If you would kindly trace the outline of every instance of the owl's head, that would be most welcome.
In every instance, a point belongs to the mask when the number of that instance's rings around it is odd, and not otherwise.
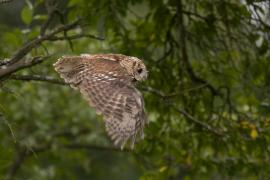
[[[133,76],[135,80],[140,81],[146,80],[148,73],[146,67],[142,61],[142,60],[139,59],[135,57],[129,56],[126,57],[119,63],[126,68],[129,74]]]
[[[135,61],[135,64],[133,68],[133,72],[134,78],[138,81],[146,80],[148,75],[148,71],[147,71],[146,67],[142,61],[138,59],[138,61]]]

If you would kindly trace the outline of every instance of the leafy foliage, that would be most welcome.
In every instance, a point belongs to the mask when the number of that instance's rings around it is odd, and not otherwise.
[[[22,18],[14,25],[11,17],[0,23],[0,141],[0,178],[15,179],[105,179],[109,177],[113,179],[180,179],[265,178],[269,177],[270,133],[269,102],[270,79],[269,22],[269,2],[263,0],[258,2],[226,0],[221,1],[199,0],[152,0],[146,1],[136,0],[95,0],[91,1],[83,0],[55,1],[51,0],[24,1],[11,1],[6,4],[0,4],[0,19],[7,10]],[[149,122],[146,128],[146,138],[137,144],[134,151],[127,150],[121,151],[115,148],[107,138],[102,121],[80,96],[78,92],[64,85],[59,79],[52,66],[57,58],[64,55],[82,53],[120,53],[134,56],[144,59],[149,71],[149,79],[138,86],[144,93]]]

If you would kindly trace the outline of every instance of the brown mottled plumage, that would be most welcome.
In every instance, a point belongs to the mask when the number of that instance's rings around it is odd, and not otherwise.
[[[127,140],[131,139],[131,148],[133,148],[136,140],[136,136],[139,132],[143,139],[143,129],[146,122],[146,117],[144,109],[144,102],[142,96],[139,91],[135,88],[134,83],[137,81],[141,81],[147,79],[147,71],[145,66],[142,61],[135,57],[127,56],[119,54],[102,54],[92,55],[86,54],[79,56],[70,56],[61,58],[53,65],[62,78],[74,88],[79,90],[88,101],[90,105],[96,109],[97,113],[103,115],[107,132],[116,145],[121,145],[121,150],[127,141]]]

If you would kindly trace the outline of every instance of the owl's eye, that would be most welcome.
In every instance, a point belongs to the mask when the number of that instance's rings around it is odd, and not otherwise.
[[[137,72],[140,74],[143,70],[144,69],[141,68],[137,69]]]

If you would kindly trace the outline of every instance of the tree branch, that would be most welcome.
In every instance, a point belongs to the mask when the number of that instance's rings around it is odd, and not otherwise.
[[[35,39],[29,41],[21,48],[15,53],[9,61],[8,64],[10,65],[15,63],[20,60],[28,53],[34,48],[41,44],[43,41],[48,40],[52,37],[61,32],[63,32],[72,29],[78,25],[80,21],[79,19],[69,24],[64,25],[57,28],[51,32],[45,35],[36,37]]]
[[[27,150],[28,149],[24,148],[20,150],[19,150],[16,156],[15,157],[13,162],[8,171],[6,175],[6,178],[4,179],[8,180],[12,179],[20,168],[22,164],[27,156]]]
[[[182,109],[180,109],[173,103],[168,103],[168,106],[172,107],[174,109],[179,113],[185,116],[186,118],[202,128],[207,130],[212,133],[219,136],[224,136],[224,133],[219,131],[215,129],[209,125],[201,121],[200,121],[191,115],[187,112]],[[167,97],[170,97],[170,95],[167,95],[163,92],[159,90],[149,87],[142,87],[141,89],[145,91],[147,91],[156,95],[164,100],[165,98],[165,101]]]
[[[53,139],[50,141],[42,145],[39,145],[30,147],[24,146],[18,147],[18,150],[13,162],[9,168],[8,173],[7,171],[6,179],[10,180],[14,177],[20,168],[21,166],[29,157],[51,150],[52,147],[55,139],[61,137],[65,137],[69,139],[73,139],[82,135],[88,134],[91,131],[87,128],[82,128],[76,133],[74,133],[69,130],[65,130],[57,132],[52,133],[52,135]],[[66,148],[72,150],[82,149],[97,150],[105,151],[124,152],[132,152],[128,149],[122,150],[116,147],[108,146],[101,146],[93,144],[78,143],[74,143],[77,141],[75,139],[73,142],[66,144],[59,144],[60,149],[61,148]]]
[[[56,36],[48,38],[47,40],[52,41],[56,41],[67,40],[71,40],[83,38],[90,38],[102,41],[105,40],[104,38],[88,34],[85,34],[84,33],[80,34],[71,36],[66,36],[68,37],[64,36],[58,37]]]
[[[21,76],[14,75],[10,76],[10,79],[26,81],[38,81],[51,83],[61,85],[68,85],[68,84],[58,79],[54,79],[54,78],[47,76],[33,75],[29,75]],[[220,136],[224,134],[216,130],[209,125],[198,120],[189,114],[185,111],[176,107],[176,105],[170,104],[169,105],[171,106],[178,112],[182,114],[189,120],[190,120],[196,124],[209,131],[215,134]],[[167,95],[161,91],[157,89],[151,88],[153,87],[144,86],[139,88],[141,89],[141,90],[149,92],[154,94],[163,99],[166,98],[173,96],[171,95]],[[202,86],[198,87],[200,88],[204,87]]]
[[[181,56],[186,68],[187,72],[192,80],[201,84],[206,84],[206,87],[209,88],[213,95],[217,95],[219,94],[217,90],[209,83],[205,80],[197,76],[193,70],[193,69],[189,61],[189,59],[187,51],[186,36],[186,29],[185,29],[183,13],[187,11],[184,11],[183,9],[182,2],[183,1],[179,0],[177,2],[177,13],[179,21],[179,25],[180,33],[179,37],[180,37],[179,41],[180,47]]]
[[[8,78],[15,80],[28,81],[37,81],[46,82],[54,84],[63,85],[69,85],[63,81],[59,79],[55,79],[55,78],[49,76],[33,75],[13,75]]]
[[[182,109],[179,109],[176,105],[172,104],[174,105],[171,105],[176,111],[184,116],[189,120],[193,122],[203,128],[216,135],[220,136],[224,136],[225,134],[214,129],[214,128],[207,124],[201,121],[200,121]]]
[[[80,21],[80,19],[77,20],[69,24],[64,25],[57,28],[51,32],[47,34],[40,36],[36,37],[35,39],[31,40],[24,44],[24,46],[22,47],[14,53],[11,59],[0,65],[0,79],[2,79],[6,76],[11,74],[21,69],[27,68],[27,67],[35,65],[41,62],[48,57],[41,58],[43,57],[36,57],[31,61],[22,61],[25,55],[29,53],[32,49],[40,45],[43,41],[48,40],[53,37],[59,33],[67,31],[72,29],[78,25]]]
[[[126,149],[120,150],[120,149],[116,147],[100,146],[95,145],[91,144],[74,143],[73,143],[69,144],[67,144],[62,146],[62,147],[70,149],[88,149],[92,150],[107,151],[122,152],[133,152],[128,149]]]
[[[40,31],[40,35],[43,36],[46,32],[46,31],[52,20],[54,16],[54,15],[57,11],[56,5],[52,5],[51,2],[51,0],[45,0],[45,2],[44,2],[47,13],[47,19],[45,21],[41,26]]]
[[[4,77],[13,73],[22,69],[33,66],[42,62],[50,56],[46,56],[42,57],[38,56],[36,57],[34,57],[29,60],[25,60],[19,61],[14,64],[9,65],[5,65],[0,68],[0,79],[4,78]]]

